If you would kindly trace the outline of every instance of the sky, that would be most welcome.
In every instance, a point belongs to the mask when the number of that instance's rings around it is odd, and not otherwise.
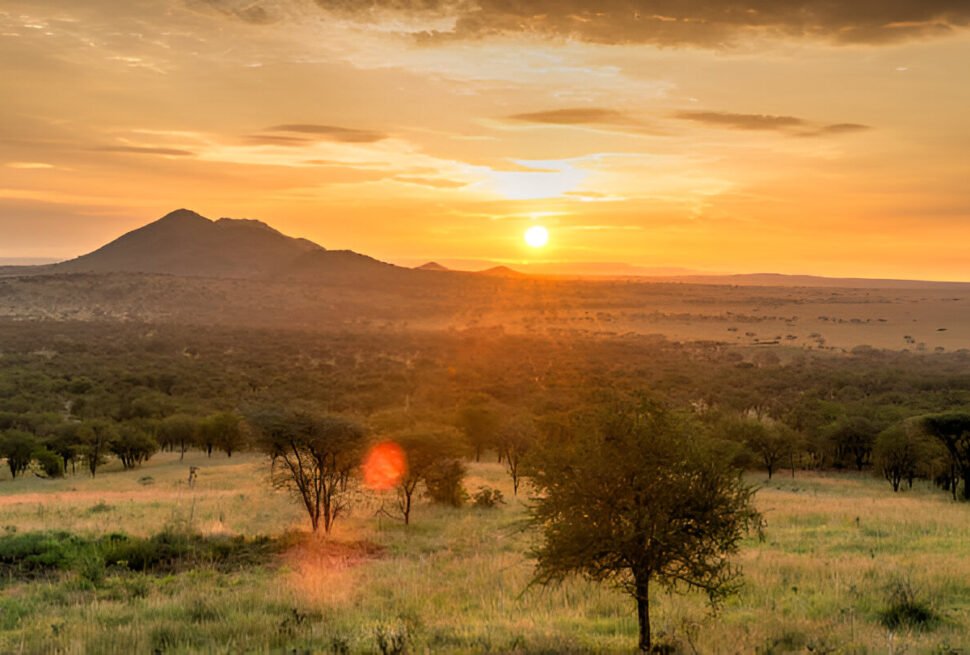
[[[211,217],[260,218],[287,234],[409,265],[425,261],[545,264],[567,271],[608,270],[611,264],[714,271],[970,280],[970,2],[952,0],[383,0],[0,0],[0,258],[75,257],[179,207]],[[521,236],[533,224],[549,229],[548,246],[530,249]]]

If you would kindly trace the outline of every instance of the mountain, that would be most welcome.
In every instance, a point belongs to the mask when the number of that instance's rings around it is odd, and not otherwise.
[[[122,272],[165,274],[204,277],[252,278],[268,274],[307,254],[326,252],[322,247],[310,241],[287,236],[257,220],[223,218],[213,221],[189,210],[179,209],[154,222],[126,234],[93,252],[69,261],[42,267],[46,273],[99,273]]]
[[[433,271],[442,272],[446,272],[452,270],[436,262],[432,261],[424,264],[415,268],[415,270]]]
[[[309,282],[355,282],[363,284],[370,282],[387,282],[408,277],[417,271],[387,263],[349,250],[319,250],[302,254],[271,273],[268,278]]]

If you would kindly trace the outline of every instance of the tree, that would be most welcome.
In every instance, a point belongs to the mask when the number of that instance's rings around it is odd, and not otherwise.
[[[925,416],[921,418],[920,425],[926,433],[940,441],[948,451],[955,468],[958,472],[963,481],[962,496],[963,500],[970,500],[970,412],[959,412],[955,411]]]
[[[82,451],[81,423],[73,422],[60,424],[45,441],[46,448],[60,457],[63,463],[62,470],[66,472],[70,463],[72,473],[76,473],[76,462]]]
[[[339,416],[329,415],[316,416],[305,412],[282,412],[273,410],[254,413],[248,418],[257,439],[257,446],[271,458],[271,472],[275,487],[289,489],[301,500],[310,518],[313,532],[317,533],[322,524],[325,533],[329,534],[336,519],[348,509],[346,493],[348,479],[352,471],[358,466],[365,442],[365,432],[358,424]]]
[[[841,462],[850,461],[860,471],[869,463],[875,438],[880,430],[873,422],[866,418],[858,416],[854,416],[838,421],[831,430],[830,438],[835,447],[837,461]]]
[[[492,401],[486,396],[475,398],[459,410],[458,417],[458,425],[464,434],[468,442],[474,450],[476,462],[480,461],[482,451],[494,445],[494,437],[500,421],[498,413],[492,406]]]
[[[530,456],[529,474],[537,494],[531,512],[532,524],[542,531],[541,542],[533,552],[537,560],[535,582],[547,584],[577,573],[593,580],[609,582],[629,593],[636,600],[640,649],[646,653],[651,647],[649,604],[651,583],[703,590],[713,604],[736,588],[739,574],[726,557],[736,551],[744,532],[760,518],[750,503],[754,491],[745,485],[740,473],[709,447],[692,418],[642,400],[619,403],[601,410],[577,425],[573,437],[564,442],[544,443]]]
[[[36,436],[23,430],[13,429],[0,433],[0,457],[5,457],[13,479],[26,472],[33,458],[33,452],[37,449],[39,444]]]
[[[97,469],[104,461],[104,455],[111,440],[117,436],[116,426],[112,421],[105,419],[95,419],[84,422],[78,432],[82,452],[87,462],[92,477],[96,476]]]
[[[203,420],[199,430],[202,442],[206,450],[208,456],[210,456],[214,447],[225,451],[228,457],[245,446],[245,434],[242,429],[240,418],[235,414],[228,412],[222,412],[211,415]]]
[[[400,446],[407,458],[407,468],[398,485],[398,498],[399,506],[405,525],[409,524],[414,495],[419,483],[435,476],[443,462],[452,460],[464,450],[464,444],[461,436],[454,428],[432,424],[419,424],[393,435],[392,440]]]
[[[109,441],[108,446],[109,450],[119,458],[126,470],[139,466],[159,450],[158,442],[145,430],[134,422],[130,422],[123,425]]]
[[[199,429],[199,422],[193,417],[183,414],[177,414],[165,418],[159,425],[158,438],[160,445],[174,451],[177,447],[180,457],[180,461],[184,459],[184,455],[190,446],[195,443]]]
[[[875,464],[892,487],[894,492],[898,492],[902,481],[906,479],[911,487],[921,461],[922,450],[920,440],[912,425],[908,423],[901,423],[886,429],[877,436],[873,449],[873,459]]]
[[[779,425],[769,419],[759,419],[743,417],[729,422],[723,428],[728,438],[744,444],[761,462],[767,471],[769,480],[771,479],[775,470],[790,455],[794,445],[791,441],[792,436],[781,429]]]
[[[537,433],[535,422],[531,417],[523,415],[515,415],[509,419],[498,429],[497,444],[500,453],[513,482],[513,492],[516,496],[521,480],[521,465],[524,457],[537,438]]]

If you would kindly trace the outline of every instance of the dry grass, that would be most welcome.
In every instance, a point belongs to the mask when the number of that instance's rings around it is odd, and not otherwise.
[[[342,545],[301,545],[267,567],[226,573],[205,569],[169,576],[111,574],[98,586],[70,577],[30,582],[7,581],[0,604],[0,653],[262,652],[376,652],[375,629],[408,632],[412,652],[631,652],[636,630],[632,604],[615,591],[577,581],[552,589],[529,589],[531,565],[524,555],[532,536],[517,529],[525,512],[502,469],[494,464],[473,465],[468,489],[484,484],[499,487],[510,502],[498,510],[454,510],[418,505],[410,529],[376,514],[381,498],[360,496],[354,516],[339,524],[333,539]],[[763,485],[756,499],[768,522],[763,543],[752,535],[738,558],[746,573],[746,587],[713,616],[700,597],[658,592],[653,604],[655,631],[687,653],[923,653],[970,648],[970,559],[965,556],[970,537],[970,507],[950,502],[945,494],[923,487],[894,496],[886,483],[866,477],[799,474],[795,480],[781,477]],[[82,474],[57,481],[30,479],[0,482],[0,531],[64,530],[92,536],[117,531],[146,536],[172,525],[209,533],[278,534],[305,525],[297,505],[267,485],[265,461],[255,456],[213,457],[190,455],[184,462],[164,453],[136,472],[106,471],[94,480]],[[905,579],[944,620],[930,630],[891,633],[878,622],[893,580]],[[198,484],[191,490],[185,483],[189,464],[201,466]]]

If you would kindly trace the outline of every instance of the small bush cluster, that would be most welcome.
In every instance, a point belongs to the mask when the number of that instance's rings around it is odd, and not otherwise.
[[[0,575],[15,578],[32,578],[64,572],[73,572],[94,583],[99,582],[107,569],[113,568],[136,572],[167,573],[207,566],[225,571],[258,566],[270,561],[272,555],[281,549],[281,543],[267,537],[252,538],[223,536],[208,536],[167,530],[147,538],[134,537],[117,532],[96,539],[86,538],[66,532],[48,532],[14,533],[0,536]]]
[[[486,486],[481,486],[478,490],[472,497],[473,505],[477,508],[488,509],[492,509],[496,508],[500,505],[505,504],[504,496],[499,489]]]

